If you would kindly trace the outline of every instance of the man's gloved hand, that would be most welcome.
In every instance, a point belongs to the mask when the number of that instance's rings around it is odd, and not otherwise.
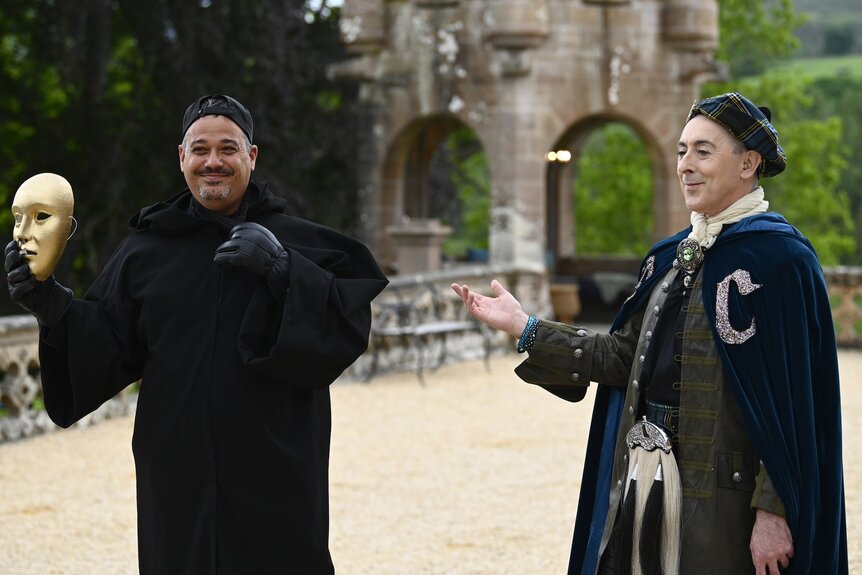
[[[214,259],[215,264],[228,265],[246,269],[254,274],[265,277],[273,294],[280,298],[285,294],[289,281],[289,268],[290,260],[289,255],[272,232],[257,223],[245,222],[234,227],[231,231],[229,239],[218,247]]]
[[[59,284],[52,275],[44,281],[39,281],[33,276],[28,263],[21,251],[17,241],[13,240],[6,246],[4,264],[11,299],[32,314],[38,321],[40,325],[49,327],[57,323],[67,311],[73,300],[73,294],[71,290]]]

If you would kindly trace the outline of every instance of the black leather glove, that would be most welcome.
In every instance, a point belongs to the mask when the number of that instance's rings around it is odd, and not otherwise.
[[[215,264],[228,265],[246,269],[254,274],[265,277],[273,294],[281,298],[287,289],[289,281],[289,268],[290,260],[289,255],[272,232],[257,223],[245,222],[234,227],[231,231],[229,239],[218,247],[214,259]]]
[[[21,251],[17,241],[13,240],[6,246],[4,264],[11,299],[33,315],[42,326],[50,327],[58,322],[67,311],[73,300],[73,294],[71,290],[59,284],[52,275],[44,281],[38,281],[32,273],[28,263]]]

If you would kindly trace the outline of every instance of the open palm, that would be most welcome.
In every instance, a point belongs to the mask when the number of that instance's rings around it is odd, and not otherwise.
[[[493,328],[503,331],[516,338],[520,336],[526,326],[529,317],[524,311],[517,299],[501,285],[499,281],[493,280],[490,287],[495,296],[486,296],[473,291],[466,285],[451,284],[453,291],[461,297],[469,313],[475,318]]]

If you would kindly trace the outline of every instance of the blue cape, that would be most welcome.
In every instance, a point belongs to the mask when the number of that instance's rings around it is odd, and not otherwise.
[[[732,387],[749,434],[785,507],[787,520],[796,550],[787,573],[795,575],[811,573],[848,573],[848,567],[844,497],[839,380],[835,335],[825,281],[813,248],[808,241],[778,213],[765,213],[745,219],[726,228],[710,249],[702,267],[703,299],[728,381]],[[598,384],[592,418],[570,560],[568,575],[593,575],[597,567],[599,548],[607,514],[613,459],[625,389]],[[657,243],[646,256],[636,292],[621,308],[610,330],[615,331],[646,302],[656,282],[668,272],[675,257],[676,245],[690,233],[690,228]],[[716,329],[716,286],[737,270],[749,271],[753,283],[763,286],[743,297],[734,283],[730,283],[729,317],[732,328],[744,331],[756,317],[757,334],[741,344],[725,344]]]

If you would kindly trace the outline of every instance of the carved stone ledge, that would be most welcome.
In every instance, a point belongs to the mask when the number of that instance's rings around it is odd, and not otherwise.
[[[510,78],[515,78],[529,75],[532,70],[530,53],[526,50],[509,49],[498,51],[501,75]]]
[[[534,0],[526,2],[521,0],[495,0],[486,7],[485,18],[486,31],[484,36],[495,48],[503,50],[520,50],[537,47],[543,43],[549,35],[548,22],[548,9],[546,0]]]
[[[423,8],[445,8],[455,6],[459,4],[461,0],[416,0],[416,5]]]

